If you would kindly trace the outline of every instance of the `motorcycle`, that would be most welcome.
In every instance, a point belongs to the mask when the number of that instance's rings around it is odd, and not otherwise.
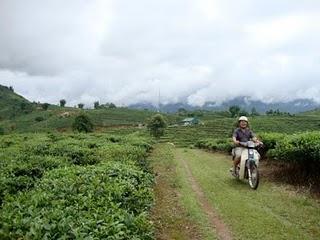
[[[249,186],[253,189],[255,190],[258,188],[259,182],[259,172],[258,167],[259,165],[260,155],[256,149],[258,146],[262,146],[262,143],[254,143],[253,141],[249,141],[247,142],[241,142],[239,143],[241,147],[246,148],[242,151],[241,155],[241,159],[240,162],[236,168],[235,175],[236,178],[241,180],[248,179]]]

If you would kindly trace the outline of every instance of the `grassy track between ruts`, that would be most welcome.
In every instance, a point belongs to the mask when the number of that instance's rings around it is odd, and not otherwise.
[[[218,213],[223,222],[227,224],[232,232],[233,239],[320,239],[320,203],[307,195],[295,192],[285,185],[277,185],[262,179],[259,187],[257,191],[250,190],[248,184],[236,180],[231,177],[228,171],[231,164],[230,157],[222,154],[214,154],[205,152],[200,150],[186,149],[174,149],[174,155],[175,161],[178,165],[178,179],[183,183],[187,176],[179,166],[179,162],[186,162],[194,178],[204,193],[207,200]],[[185,187],[190,188],[179,191],[183,194],[187,194],[187,196],[181,196],[182,202],[187,202],[182,199],[192,198],[191,186],[181,184],[181,190]],[[188,211],[191,215],[192,219],[197,218],[195,211]],[[206,227],[204,224],[200,229]]]
[[[181,166],[174,161],[174,148],[168,144],[157,144],[149,159],[156,175],[156,184],[154,189],[155,193],[155,205],[152,210],[152,221],[154,222],[156,239],[166,240],[169,239],[182,240],[215,239],[214,235],[209,226],[208,221],[202,212],[196,200],[195,195],[188,184],[188,180]]]

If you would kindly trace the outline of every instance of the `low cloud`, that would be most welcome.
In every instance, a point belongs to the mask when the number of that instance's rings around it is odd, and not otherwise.
[[[199,107],[207,101],[221,102],[239,96],[248,96],[253,99],[267,101],[287,101],[297,98],[310,98],[320,103],[319,92],[320,63],[318,58],[320,35],[320,3],[293,1],[266,1],[204,0],[194,1],[188,0],[166,1],[91,0],[72,0],[68,1],[56,0],[43,1],[31,0],[26,3],[16,0],[3,0],[0,4],[0,84],[14,86],[16,91],[33,101],[56,103],[63,98],[72,106],[82,102],[91,107],[94,101],[113,102],[119,105],[125,105],[141,102],[157,103],[159,95],[162,103],[172,103],[183,101]]]

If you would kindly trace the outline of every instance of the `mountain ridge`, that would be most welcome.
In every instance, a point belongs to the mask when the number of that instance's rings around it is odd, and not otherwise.
[[[189,104],[185,101],[176,103],[160,104],[160,106],[156,106],[149,102],[144,102],[128,105],[128,108],[135,109],[146,109],[156,111],[171,113],[177,112],[180,109],[184,109],[190,111],[198,110],[219,111],[228,111],[229,107],[236,105],[240,107],[240,108],[250,113],[253,108],[260,113],[264,113],[270,109],[275,110],[279,109],[282,112],[297,113],[320,109],[320,104],[310,99],[302,98],[289,101],[282,101],[267,103],[260,100],[253,100],[246,96],[239,96],[227,101],[220,103],[209,101],[202,106],[194,106]],[[22,96],[14,92],[13,88],[0,85],[0,118],[7,118],[11,113],[18,114],[20,112],[30,111],[35,105]]]
[[[297,113],[314,110],[315,109],[320,108],[320,104],[312,100],[308,99],[297,99],[285,102],[275,102],[267,103],[260,100],[252,100],[245,96],[240,96],[230,100],[223,102],[219,104],[215,102],[207,102],[202,106],[193,106],[189,104],[184,102],[164,104],[160,104],[160,106],[155,106],[151,103],[145,102],[134,104],[129,105],[129,108],[145,109],[152,110],[159,110],[162,112],[167,112],[171,113],[176,112],[180,109],[184,109],[189,111],[201,109],[201,110],[216,111],[226,111],[232,106],[236,105],[245,110],[249,112],[254,108],[258,113],[264,113],[270,109],[275,110],[279,109],[279,111],[293,113]]]

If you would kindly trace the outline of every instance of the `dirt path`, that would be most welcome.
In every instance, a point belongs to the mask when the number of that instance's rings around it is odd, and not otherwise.
[[[247,240],[256,239],[267,240],[272,239],[291,240],[310,239],[320,239],[320,203],[306,194],[297,192],[285,184],[280,185],[262,178],[259,187],[256,191],[251,190],[245,181],[237,181],[231,177],[228,171],[231,163],[230,156],[216,153],[210,153],[195,149],[175,148],[166,144],[159,144],[155,149],[153,156],[154,168],[157,172],[156,197],[156,206],[153,213],[153,220],[157,229],[156,239],[193,240],[203,239],[207,240],[220,239],[243,239]]]
[[[155,205],[152,210],[152,220],[156,229],[155,234],[155,238],[158,240],[167,240],[171,239],[180,240],[198,240],[203,239],[197,225],[191,220],[186,211],[182,206],[180,202],[180,194],[176,180],[177,180],[175,165],[173,161],[172,147],[165,144],[160,144],[155,147],[155,149],[149,158],[156,176],[156,184],[154,188],[155,198]]]
[[[226,225],[219,216],[216,211],[207,199],[201,187],[196,180],[192,174],[192,173],[188,164],[184,159],[180,158],[179,161],[181,161],[184,167],[186,172],[193,191],[195,192],[198,200],[203,210],[206,214],[208,218],[211,223],[213,228],[215,228],[217,234],[220,240],[229,240],[233,239],[230,231]]]

